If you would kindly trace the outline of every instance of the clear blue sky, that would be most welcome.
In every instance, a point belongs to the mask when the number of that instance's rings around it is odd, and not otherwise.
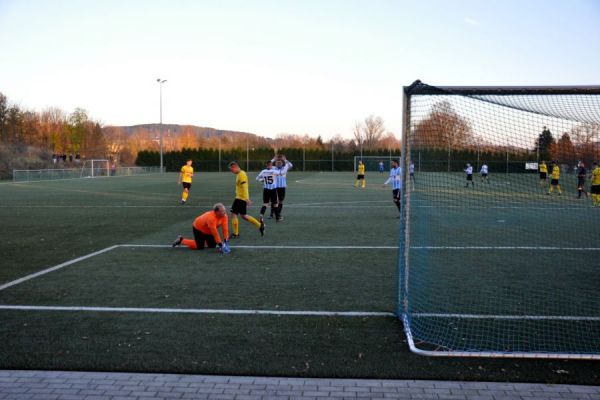
[[[164,122],[248,131],[268,136],[286,133],[321,135],[326,139],[337,133],[350,137],[354,122],[372,114],[382,116],[389,131],[401,134],[402,87],[417,79],[436,85],[531,85],[600,84],[600,0],[492,0],[402,1],[380,0],[142,1],[60,1],[0,0],[0,91],[23,107],[39,110],[52,105],[69,112],[80,106],[103,123],[124,125],[159,122],[158,77],[169,80],[164,85]]]

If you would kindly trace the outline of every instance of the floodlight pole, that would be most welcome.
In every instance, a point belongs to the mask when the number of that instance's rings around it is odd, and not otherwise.
[[[159,78],[156,80],[159,85],[159,89],[160,109],[159,136],[160,158],[160,173],[164,172],[163,169],[163,136],[162,113],[162,85],[168,80],[162,80]]]

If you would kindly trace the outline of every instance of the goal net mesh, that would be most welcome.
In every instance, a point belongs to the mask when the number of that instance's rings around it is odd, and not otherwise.
[[[600,88],[438,88],[418,82],[405,89],[403,156],[402,226],[399,309],[412,350],[430,355],[549,357],[566,358],[600,358],[600,194],[590,194],[593,182],[600,185],[600,169],[593,171],[595,162],[600,162]],[[408,174],[412,162],[415,175]]]

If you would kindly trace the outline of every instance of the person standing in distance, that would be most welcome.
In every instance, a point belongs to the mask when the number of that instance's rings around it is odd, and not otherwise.
[[[181,184],[183,185],[183,190],[181,200],[181,205],[186,204],[188,198],[192,183],[192,178],[194,174],[194,170],[192,166],[192,160],[188,159],[185,165],[181,167],[180,173],[178,177],[178,185]]]
[[[400,213],[400,198],[402,186],[401,176],[402,174],[402,169],[399,165],[399,161],[394,159],[391,164],[391,168],[389,178],[384,182],[383,187],[387,186],[388,183],[392,182],[393,196],[393,201],[397,208]],[[400,216],[397,217],[400,218]]]

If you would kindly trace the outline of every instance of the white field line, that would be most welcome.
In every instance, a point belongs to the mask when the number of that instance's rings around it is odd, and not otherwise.
[[[503,315],[481,314],[471,314],[449,313],[413,313],[409,316],[419,318],[444,318],[467,319],[483,319],[506,320],[543,320],[541,321],[549,320],[572,321],[591,321],[600,322],[600,316],[596,317],[588,316],[571,316],[549,315]]]
[[[120,245],[115,245],[104,249],[88,254],[84,256],[73,259],[50,268],[34,273],[18,279],[7,283],[0,286],[0,291],[10,287],[40,276],[60,269],[84,260],[106,252],[113,250]]]
[[[600,248],[592,247],[572,247],[538,246],[411,246],[410,250],[519,250],[554,251],[600,251]]]
[[[301,310],[297,311],[293,310],[252,310],[230,309],[197,309],[175,308],[143,308],[121,307],[97,307],[75,306],[41,306],[19,305],[0,305],[0,310],[20,310],[43,311],[77,311],[100,312],[135,313],[170,313],[175,314],[179,313],[188,314],[214,314],[237,315],[275,315],[298,316],[321,316],[332,317],[336,316],[347,317],[367,317],[371,316],[378,317],[393,317],[396,315],[390,312],[346,311],[313,311]]]
[[[314,311],[268,310],[205,309],[154,308],[99,307],[73,306],[46,306],[24,305],[0,305],[0,310],[64,311],[116,312],[161,313],[221,314],[244,315],[276,315],[299,316],[324,316],[365,317],[372,316],[383,317],[393,317],[395,313],[385,312],[345,311]],[[414,313],[413,317],[430,318],[459,318],[482,319],[507,319],[556,320],[573,320],[600,321],[600,317],[555,316],[501,315],[469,314],[419,313]],[[87,259],[113,250],[120,247],[146,247],[167,248],[171,245],[151,245],[124,244],[120,245],[114,245],[78,258],[73,259],[55,266],[7,283],[0,287],[0,291],[32,279]],[[261,249],[270,248],[278,249],[282,248],[305,249],[329,249],[333,248],[348,249],[398,249],[394,246],[237,246],[237,248]]]
[[[325,250],[334,249],[384,249],[397,250],[399,246],[344,246],[340,245],[324,246],[303,246],[281,245],[267,245],[263,246],[243,245],[232,245],[230,249],[327,249]],[[133,248],[139,247],[146,248],[168,248],[172,247],[171,245],[149,244],[121,244],[116,247]]]

